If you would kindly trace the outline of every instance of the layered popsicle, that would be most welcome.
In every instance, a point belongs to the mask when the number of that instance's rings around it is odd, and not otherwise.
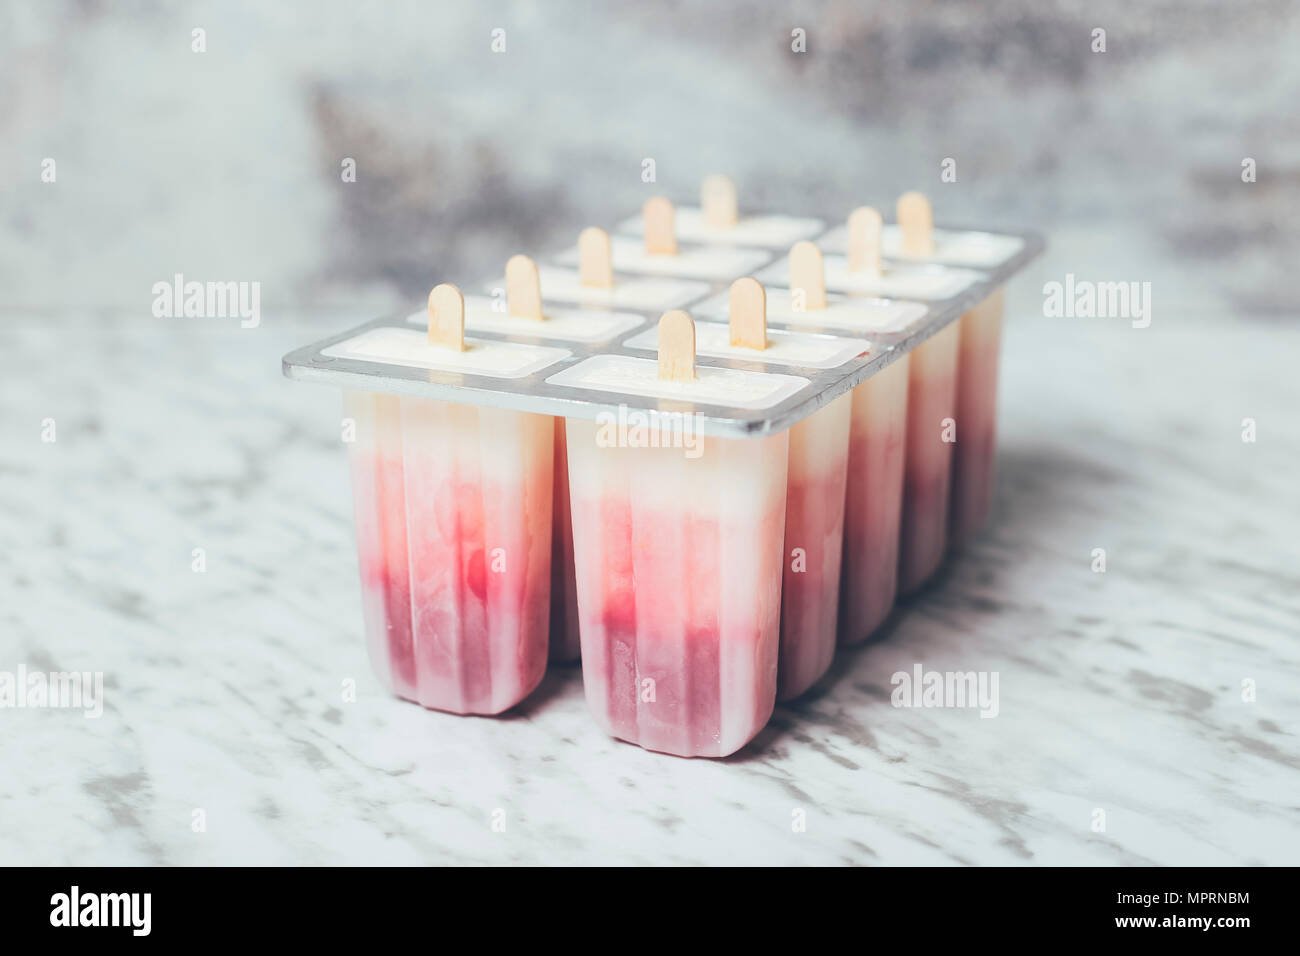
[[[370,392],[350,391],[344,393],[347,414],[355,423],[355,439],[349,447],[363,607],[370,657],[378,676],[394,694],[429,707],[464,714],[498,714],[519,702],[539,684],[545,669],[550,581],[554,423],[550,416]],[[456,347],[440,339],[432,319],[428,342],[415,330],[379,328],[326,351],[329,355],[434,369],[456,369],[482,375],[513,374],[552,363],[558,350],[482,341]],[[438,287],[429,304],[442,323],[457,321],[447,315],[463,308],[453,287]]]
[[[960,324],[954,321],[912,350],[908,361],[902,509],[899,534],[897,591],[903,595],[915,590],[938,569],[946,550],[952,455],[952,444],[956,439],[956,377]],[[950,298],[977,282],[979,274],[940,266],[899,266],[882,261],[882,216],[871,207],[860,207],[851,214],[847,225],[847,251],[837,283],[840,288],[870,292],[892,276],[921,284],[899,294],[921,298]],[[930,234],[929,206],[904,199],[899,201],[899,223],[905,235]]]
[[[846,492],[843,572],[840,605],[839,640],[847,645],[862,642],[884,622],[893,608],[897,590],[903,495],[910,356],[905,355],[853,390],[849,450],[848,482]]]
[[[903,506],[900,533],[898,591],[905,596],[921,587],[941,565],[947,549],[947,528],[954,442],[956,438],[956,404],[957,364],[961,326],[954,321],[911,351],[908,384]]]
[[[568,474],[568,462],[565,419],[557,416],[554,420],[554,474],[549,656],[551,660],[563,663],[579,660],[581,652],[573,539]]]
[[[606,731],[650,749],[688,756],[726,756],[747,744],[767,722],[775,701],[802,694],[826,672],[837,644],[862,641],[886,619],[897,597],[929,579],[947,552],[985,522],[992,498],[1002,289],[1013,256],[1035,238],[934,230],[924,197],[901,198],[898,226],[885,227],[874,210],[856,209],[828,257],[806,240],[822,227],[820,219],[739,213],[731,182],[711,176],[695,210],[652,198],[614,239],[594,228],[544,269],[516,256],[488,296],[467,302],[453,286],[439,286],[424,317],[379,320],[284,357],[287,376],[341,385],[356,434],[350,452],[367,645],[379,677],[396,695],[451,712],[493,714],[517,704],[540,682],[546,661],[584,658],[584,692]],[[727,322],[694,322],[681,311],[665,314],[654,332],[637,333],[649,313],[688,305],[704,317],[719,298]],[[733,295],[698,301],[724,279]],[[796,240],[789,257],[770,265],[774,252]],[[758,279],[789,286],[765,291]],[[635,353],[656,348],[658,362]]]
[[[957,364],[957,405],[949,529],[949,547],[958,547],[986,523],[993,497],[996,438],[995,434],[998,357],[1003,316],[1004,288],[998,288],[960,318],[960,343]],[[1024,238],[972,230],[933,229],[929,201],[918,192],[901,195],[898,204],[898,223],[882,227],[881,242],[883,256],[904,268],[933,268],[956,267],[968,270],[992,270],[1001,266],[1024,249]],[[847,249],[848,229],[842,228],[831,232],[823,239],[828,248]]]
[[[505,276],[495,288],[504,292],[504,299],[467,298],[466,325],[469,329],[575,342],[596,347],[645,322],[641,315],[598,308],[565,308],[545,303],[541,270],[529,256],[515,255],[507,262]],[[549,659],[560,662],[576,661],[580,655],[569,500],[564,418],[554,417],[554,482]],[[582,258],[575,274],[575,289],[613,296],[616,286],[611,266],[609,236],[602,230],[590,227],[578,237]],[[648,280],[638,294],[673,300],[696,293],[699,283],[675,283],[670,280]]]
[[[759,732],[771,714],[776,694],[789,431],[748,439],[724,439],[698,433],[690,415],[676,420],[671,413],[633,410],[621,421],[568,419],[567,436],[584,685],[594,717],[609,734],[650,749],[686,756],[725,756],[739,749]],[[547,379],[552,383],[723,406],[767,407],[807,386],[806,378],[734,369],[694,367],[694,327],[686,313],[670,311],[660,322],[658,362],[618,355],[597,356]]]
[[[835,653],[851,398],[845,394],[790,428],[777,700],[786,700],[802,694],[826,672]],[[870,343],[863,339],[767,329],[766,293],[759,281],[748,277],[735,280],[726,297],[727,323],[700,323],[695,326],[697,355],[737,360],[772,369],[840,367],[870,351]],[[627,349],[654,347],[647,332],[625,341]]]
[[[986,524],[993,503],[995,480],[997,392],[1000,343],[1004,309],[1004,288],[999,288],[981,303],[962,316],[958,364],[957,405],[958,439],[954,451],[950,530],[953,547],[960,547]]]
[[[849,430],[852,407],[850,395],[845,395],[790,428],[778,687],[778,700],[789,700],[802,694],[824,675],[832,662],[836,645],[845,521],[845,491],[849,466]]]
[[[850,406],[846,395],[792,426],[789,439],[777,699],[786,701],[803,693],[827,671],[834,656],[839,595]],[[835,340],[819,342],[818,337],[781,332],[769,349],[765,291],[754,278],[741,278],[730,289],[729,348],[724,354],[756,355],[770,362],[825,364],[826,360],[843,362],[867,351],[869,343],[859,340],[844,348]],[[820,344],[826,359],[817,354]]]
[[[866,639],[888,616],[895,601],[904,489],[904,457],[909,389],[909,355],[904,355],[851,391],[851,414],[845,494],[842,571],[839,598],[838,636],[841,643],[852,644]],[[876,335],[904,334],[927,315],[926,307],[895,302],[851,300],[827,297],[823,255],[815,244],[804,241],[792,247],[789,260],[790,298],[797,296],[802,308],[778,313],[787,322],[830,324]],[[870,263],[854,258],[855,268],[870,268]]]
[[[568,469],[564,419],[557,416],[552,419],[553,443],[553,482],[549,635],[549,656],[552,661],[565,662],[577,660],[581,652],[576,602],[576,587],[569,499]],[[538,266],[526,256],[516,255],[506,263],[506,300],[509,319],[534,334],[548,326],[543,308]],[[578,328],[591,327],[579,316]]]

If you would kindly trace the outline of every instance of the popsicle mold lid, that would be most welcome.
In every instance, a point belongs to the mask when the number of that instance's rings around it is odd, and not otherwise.
[[[621,275],[645,275],[671,278],[718,281],[742,274],[747,274],[771,261],[773,251],[749,247],[681,243],[673,253],[654,253],[646,251],[643,240],[630,236],[616,235],[611,238],[614,273]],[[554,257],[554,264],[572,266],[578,264],[581,251],[575,246],[561,252]]]
[[[730,359],[743,363],[822,369],[834,369],[871,350],[871,343],[865,339],[782,329],[767,329],[767,345],[762,351],[731,344],[730,327],[726,322],[695,321],[697,356]],[[653,352],[657,350],[657,334],[649,328],[623,340],[623,348]]]
[[[771,408],[810,385],[807,378],[785,374],[776,374],[724,367],[697,366],[692,381],[680,381],[660,377],[659,360],[618,354],[605,354],[590,357],[560,370],[546,379],[550,384],[699,405],[760,411]]]
[[[676,209],[675,234],[682,241],[696,243],[713,243],[783,250],[799,240],[807,239],[823,231],[826,222],[818,218],[777,214],[741,214],[734,182],[725,175],[715,174],[705,178],[701,186],[699,207],[683,206]],[[644,212],[619,223],[617,232],[644,237],[647,219]]]
[[[562,264],[579,264],[587,284],[601,285],[601,277],[612,283],[612,272],[643,274],[714,280],[723,280],[748,273],[770,261],[774,251],[735,244],[711,244],[690,243],[691,236],[682,234],[675,205],[667,197],[655,196],[644,202],[639,220],[639,237],[619,235],[612,239],[602,230],[587,229],[580,235],[578,245],[558,254],[555,261]],[[735,189],[727,178],[714,176],[706,180],[702,194],[702,208],[694,222],[697,229],[733,233],[738,225]]]
[[[549,367],[570,354],[567,350],[510,342],[465,337],[462,349],[455,350],[428,342],[427,336],[414,329],[378,325],[328,347],[321,352],[326,357],[454,373],[503,378],[520,378]]]
[[[684,242],[704,244],[721,244],[777,250],[784,250],[797,241],[814,237],[826,230],[826,222],[822,219],[778,214],[768,215],[746,215],[739,218],[733,226],[725,228],[710,227],[703,207],[683,206],[677,208],[677,226],[679,238]],[[619,235],[643,236],[644,224],[643,217],[639,214],[622,221],[615,227]]]
[[[638,312],[588,309],[571,306],[549,306],[543,301],[543,319],[509,315],[504,297],[464,296],[466,330],[471,332],[490,331],[525,339],[531,338],[600,344],[607,342],[623,333],[644,326],[646,317]],[[427,310],[410,313],[406,321],[414,327],[425,327],[428,321]]]
[[[902,230],[896,223],[885,223],[882,228],[881,244],[883,256],[887,259],[938,264],[981,270],[988,270],[1000,266],[1024,249],[1026,238],[1015,234],[1002,234],[975,229],[936,228],[933,232],[935,251],[929,256],[907,254],[902,247]],[[825,252],[844,253],[848,248],[847,226],[839,225],[829,230],[818,240]]]
[[[985,274],[972,270],[930,263],[885,261],[878,272],[852,270],[848,256],[825,255],[826,290],[840,294],[937,302],[950,302],[981,282]],[[786,286],[790,284],[790,261],[788,256],[778,260],[756,274],[760,279],[775,285]]]
[[[661,311],[686,306],[710,294],[712,286],[708,281],[661,276],[647,276],[627,275],[615,276],[611,287],[584,286],[578,269],[543,263],[538,266],[543,305],[566,304],[576,308],[587,307],[609,311]],[[498,300],[505,294],[506,282],[504,275],[483,285],[482,291]]]
[[[783,431],[830,400],[814,382],[824,371],[791,366],[780,373],[757,371],[736,361],[701,359],[696,365],[697,380],[688,384],[670,383],[661,388],[653,380],[657,362],[643,352],[607,352],[577,344],[564,348],[519,343],[491,332],[466,338],[469,347],[461,358],[444,348],[428,345],[402,315],[378,319],[290,353],[283,358],[284,374],[289,378],[341,387],[561,416],[595,419],[634,410],[692,414],[699,433],[734,439]],[[846,369],[862,369],[868,356],[861,356],[830,372],[835,375]],[[617,391],[615,375],[626,376],[627,387]],[[496,347],[508,347],[509,353],[494,352]],[[481,354],[494,360],[470,358]]]
[[[797,309],[793,300],[793,289],[768,286],[767,291],[767,320],[769,324],[788,326],[799,331],[826,331],[837,335],[874,336],[905,332],[927,317],[931,310],[925,303],[898,299],[857,297],[827,292],[825,306],[821,308],[808,308],[806,301]],[[689,311],[700,320],[725,319],[729,314],[729,295],[724,291],[693,306]]]
[[[335,386],[559,416],[596,419],[630,409],[693,413],[699,433],[728,438],[754,437],[782,431],[835,400],[918,345],[984,299],[1042,251],[1045,242],[1036,233],[1016,233],[1020,250],[991,270],[979,272],[956,294],[942,301],[916,302],[824,293],[827,308],[794,313],[791,289],[767,288],[767,314],[770,354],[734,352],[712,325],[724,317],[730,282],[771,265],[772,252],[753,249],[678,245],[672,229],[671,203],[652,208],[650,239],[681,251],[739,252],[734,273],[713,281],[632,276],[617,270],[617,244],[638,241],[630,237],[609,237],[610,270],[603,286],[590,284],[592,243],[570,250],[573,268],[515,263],[495,285],[525,292],[509,296],[506,312],[484,297],[469,296],[462,324],[466,353],[449,359],[448,347],[420,343],[419,317],[407,311],[368,322],[288,353],[281,362],[288,378]],[[695,293],[699,351],[695,361],[700,387],[617,391],[592,385],[611,369],[644,369],[649,360],[648,337],[660,309],[610,306],[610,289],[642,283],[683,283]],[[830,367],[812,350],[809,366],[783,363],[799,352],[781,344],[785,335],[814,335],[802,344],[836,339],[854,344],[826,348],[837,359],[850,349],[854,356]],[[545,294],[547,277],[558,275],[606,308],[559,307]],[[716,383],[744,379],[770,400],[763,404],[746,397],[731,404],[710,390]],[[571,370],[602,354],[619,358],[583,367],[582,374]],[[647,253],[645,243],[638,245],[641,256],[675,260],[673,253]],[[884,319],[878,329],[863,328],[862,315]],[[583,316],[593,316],[600,332],[583,326]],[[940,266],[908,264],[905,269],[944,269]],[[744,372],[739,379],[710,369]],[[666,238],[662,219],[665,205],[669,212]]]
[[[823,246],[837,252],[846,252],[851,260],[860,259],[865,243],[874,246],[873,254],[878,262],[881,257],[895,260],[968,267],[987,270],[1006,262],[1025,247],[1025,238],[1013,235],[1001,235],[981,230],[960,231],[934,229],[932,205],[924,194],[915,191],[902,194],[896,202],[896,224],[884,227],[879,212],[863,206],[851,214],[845,226],[835,229],[823,237]],[[864,213],[871,217],[870,236],[859,218]]]

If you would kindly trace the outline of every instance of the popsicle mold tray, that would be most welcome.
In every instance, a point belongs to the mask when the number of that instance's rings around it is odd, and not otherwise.
[[[1034,233],[1001,234],[951,228],[935,231],[937,256],[950,249],[958,260],[981,268],[888,258],[880,275],[859,280],[844,268],[842,257],[827,253],[825,309],[802,309],[789,289],[788,249],[722,245],[702,232],[688,232],[675,256],[647,257],[637,236],[617,233],[612,238],[613,290],[583,288],[578,281],[576,249],[545,259],[539,269],[544,320],[508,315],[504,279],[490,280],[465,296],[465,352],[455,356],[427,343],[425,309],[380,318],[288,353],[282,363],[288,378],[340,387],[572,418],[596,419],[633,410],[691,414],[699,434],[730,438],[755,437],[785,430],[890,365],[988,297],[1042,251],[1043,239]],[[740,276],[756,276],[767,289],[768,349],[751,357],[727,343],[728,287]],[[655,323],[664,310],[684,308],[697,322],[696,381],[689,383],[656,381]],[[837,242],[844,231],[817,220],[755,215],[765,225],[756,238],[771,238],[773,222],[803,224],[806,237],[789,228],[778,238]],[[632,231],[641,221],[636,217],[619,226]]]
[[[548,660],[582,660],[584,688],[596,722],[611,734],[650,749],[688,756],[725,756],[755,737],[779,701],[804,693],[828,669],[837,645],[861,641],[886,618],[897,596],[924,584],[948,552],[983,524],[992,499],[997,365],[1004,284],[1044,246],[1036,235],[931,229],[928,202],[909,193],[898,202],[902,232],[863,207],[840,230],[807,216],[737,215],[730,183],[721,181],[708,213],[653,199],[611,236],[595,228],[541,266],[520,255],[470,296],[445,283],[432,290],[428,308],[381,318],[292,352],[282,362],[287,377],[341,387],[357,434],[349,446],[365,626],[370,656],[381,681],[397,696],[456,713],[496,714],[525,699],[542,678]],[[959,418],[965,438],[954,446],[933,426]]]

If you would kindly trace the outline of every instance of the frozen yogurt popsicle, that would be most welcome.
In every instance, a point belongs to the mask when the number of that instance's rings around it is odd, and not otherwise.
[[[983,526],[991,508],[994,479],[996,399],[999,345],[1003,316],[1004,290],[1000,288],[960,318],[960,343],[957,364],[956,440],[954,445],[950,524],[950,546],[957,547]],[[926,196],[912,191],[898,198],[896,225],[882,227],[881,244],[884,257],[920,265],[960,266],[970,269],[994,269],[1022,250],[1025,242],[1021,237],[981,232],[934,229],[932,212]],[[835,230],[823,240],[829,248],[848,249],[850,229]]]
[[[1003,313],[1004,291],[1000,288],[959,319],[958,330],[956,392],[953,413],[956,428],[952,475],[950,528],[952,545],[959,546],[985,523],[991,506],[993,493],[998,355]],[[951,261],[959,258],[991,265],[1012,255],[1024,243],[1016,237],[997,237],[980,234],[963,240],[960,234],[945,234],[942,249],[934,237],[929,201],[920,193],[908,193],[898,199],[898,217],[901,239],[899,254],[915,259]],[[916,555],[920,564],[913,570],[919,574],[931,561],[929,550]],[[918,485],[918,495],[928,494]]]
[[[994,480],[996,397],[999,346],[1003,311],[1003,289],[997,290],[959,319],[961,327],[957,377],[956,441],[954,445],[950,525],[950,545],[956,548],[984,525],[991,507]],[[968,270],[988,270],[1000,266],[1023,249],[1026,242],[1021,237],[968,230],[934,230],[930,204],[923,194],[912,192],[898,198],[897,224],[882,226],[880,246],[884,259],[915,266],[956,266]],[[826,250],[849,252],[851,229],[842,226],[821,239]]]
[[[954,440],[957,436],[957,364],[960,346],[961,322],[952,322],[912,351],[910,359],[904,489],[899,566],[899,591],[904,595],[917,589],[939,568],[946,551]],[[914,255],[924,255],[932,246],[932,218],[928,202],[916,192],[900,197],[897,210],[905,250]]]
[[[834,656],[839,596],[849,429],[851,405],[847,394],[790,428],[786,504],[777,700],[794,699],[812,686],[828,669]],[[749,277],[736,280],[730,289],[730,354],[762,356],[768,348],[765,291],[758,281]],[[856,355],[866,351],[868,344],[863,340],[847,351]]]
[[[905,354],[852,390],[843,540],[843,555],[838,620],[839,642],[849,644],[861,642],[889,616],[896,594],[901,520],[910,356]],[[836,323],[870,333],[905,332],[929,311],[923,306],[904,311],[865,304],[854,314],[851,301],[837,304],[826,295],[822,254],[812,242],[800,242],[790,252],[791,295],[799,298],[808,321],[818,321],[819,313],[836,311]],[[859,217],[855,222],[870,226],[871,216]]]
[[[693,433],[693,418],[639,412],[647,421],[631,424],[570,418],[566,427],[584,687],[593,716],[608,733],[646,748],[684,756],[724,756],[740,749],[760,731],[772,712],[776,693],[789,431],[756,438],[726,439]],[[594,357],[547,380],[576,387],[623,391],[713,405],[774,403],[809,383],[793,376],[694,366],[694,328],[688,314],[667,312],[659,324],[659,361],[612,355]]]
[[[851,393],[852,406],[844,539],[844,558],[840,609],[839,638],[842,644],[861,643],[889,617],[897,592],[903,491],[904,455],[907,413],[910,355],[903,356],[855,388]]]
[[[957,414],[958,439],[954,448],[954,460],[950,528],[953,546],[958,548],[985,525],[992,507],[995,479],[997,385],[998,379],[1000,342],[1004,308],[1004,288],[999,288],[978,305],[962,316],[958,365]]]
[[[781,632],[777,700],[791,699],[807,690],[828,668],[834,655],[839,590],[851,396],[845,394],[790,428]],[[696,355],[725,358],[772,367],[838,368],[870,351],[871,343],[864,339],[765,328],[766,293],[756,279],[741,278],[721,297],[728,323],[696,323]],[[649,330],[625,340],[624,348],[653,350],[657,343]],[[891,548],[890,577],[892,582],[897,553]],[[789,301],[788,290],[776,290],[778,300]],[[883,324],[890,321],[887,312],[878,314]],[[896,523],[891,537],[896,547]],[[781,314],[785,319],[799,313]]]
[[[954,444],[950,523],[950,546],[958,547],[985,524],[992,504],[994,479],[996,400],[1000,338],[1003,319],[1004,289],[998,289],[961,317],[957,373],[956,440]],[[898,225],[886,231],[882,239],[886,255],[914,262],[964,266],[989,270],[1002,264],[1025,247],[1023,238],[973,231],[934,230],[929,201],[920,193],[907,193],[898,200]]]
[[[392,693],[428,707],[463,714],[497,714],[518,703],[539,684],[545,670],[550,572],[554,425],[550,416],[351,390],[344,395],[347,414],[356,422],[356,439],[349,449],[367,642],[373,667]],[[368,339],[365,352],[342,343],[337,355],[485,374],[510,374],[535,352],[544,364],[552,350],[463,338],[463,298],[454,286],[442,285],[431,293],[428,341],[411,344],[404,329]]]
[[[899,592],[906,595],[920,587],[941,565],[947,545],[947,528],[956,414],[956,371],[960,337],[960,322],[953,322],[913,350],[910,355],[903,509],[900,541]]]
[[[528,256],[518,255],[507,262],[506,277],[498,283],[502,296],[473,296],[465,298],[466,329],[601,346],[646,322],[638,314],[594,308],[559,307],[546,304],[539,281],[541,271]],[[552,555],[551,660],[572,661],[579,657],[580,647],[577,630],[576,595],[573,577],[572,538],[568,507],[567,456],[564,450],[564,418],[555,418],[554,534]],[[596,228],[584,230],[579,243],[588,253],[577,276],[583,288],[608,289],[613,281],[610,265],[607,234]],[[428,323],[427,313],[408,316],[408,323]]]
[[[549,658],[558,662],[571,662],[579,659],[581,652],[573,546],[573,537],[570,507],[565,418],[554,417],[554,476],[550,632]]]
[[[574,661],[580,657],[579,620],[577,614],[576,584],[573,561],[573,544],[569,502],[568,468],[564,418],[557,416],[553,418],[554,465],[552,519],[549,658],[558,662]],[[545,323],[537,264],[525,256],[516,254],[506,264],[507,311],[510,315],[526,322]],[[587,252],[581,267],[584,283],[596,287],[607,287],[613,280],[609,270],[608,237],[600,230],[587,230],[584,234]],[[605,252],[602,260],[598,246],[604,237]]]

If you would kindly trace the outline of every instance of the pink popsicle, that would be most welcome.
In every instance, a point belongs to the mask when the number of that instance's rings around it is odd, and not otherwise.
[[[565,419],[555,417],[553,525],[549,660],[560,662],[571,662],[579,659],[581,650],[580,646],[573,550],[573,535],[570,509]]]
[[[901,595],[913,592],[928,580],[942,563],[947,545],[948,511],[956,418],[956,378],[961,322],[953,322],[912,351],[910,356],[903,508],[901,527],[898,588]]]
[[[350,448],[368,646],[376,670],[395,694],[429,707],[459,713],[496,714],[521,701],[540,681],[545,668],[550,580],[553,426],[550,417],[367,393],[347,393],[347,408],[357,422],[358,439]]]
[[[910,357],[905,355],[854,389],[845,516],[844,553],[840,608],[839,640],[847,645],[862,642],[888,617],[896,598],[902,505]]]
[[[775,700],[788,439],[787,432],[761,439],[708,439],[699,458],[687,458],[680,448],[600,447],[593,422],[570,418],[567,438],[584,684],[589,705],[598,723],[610,734],[650,749],[686,756],[725,756],[745,745],[767,722]]]
[[[1000,340],[1004,309],[1004,289],[1000,288],[961,318],[961,339],[958,366],[957,410],[958,438],[954,451],[950,531],[953,547],[959,547],[986,524],[993,500],[995,471],[997,391]]]
[[[826,672],[834,656],[840,587],[849,430],[852,407],[851,397],[846,395],[791,428],[786,507],[781,622],[777,700],[787,700],[802,694]]]

